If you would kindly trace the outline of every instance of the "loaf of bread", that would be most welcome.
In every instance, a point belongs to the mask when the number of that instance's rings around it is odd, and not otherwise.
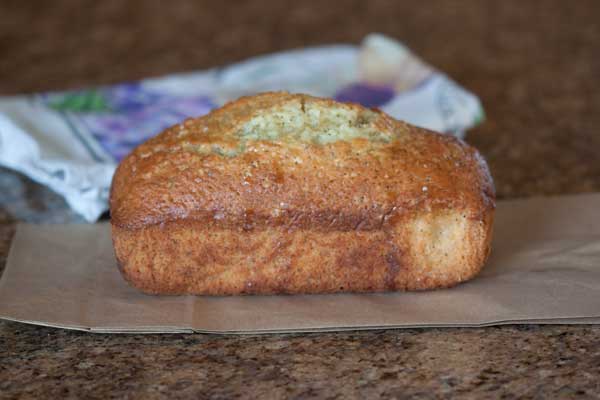
[[[118,263],[125,280],[146,293],[213,295],[302,293],[367,292],[432,289],[452,286],[476,276],[489,255],[495,199],[493,184],[485,162],[476,150],[456,138],[421,129],[393,119],[380,111],[304,95],[277,92],[242,98],[204,116],[175,125],[137,148],[120,163],[113,180],[110,202],[113,242]]]

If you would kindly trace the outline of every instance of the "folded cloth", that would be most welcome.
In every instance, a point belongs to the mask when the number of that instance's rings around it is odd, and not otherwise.
[[[463,137],[466,130],[478,123],[483,117],[483,111],[476,97],[422,61],[398,42],[376,33],[366,37],[360,46],[336,45],[296,50],[258,57],[225,67],[89,89],[0,98],[0,165],[20,172],[63,196],[70,207],[91,223],[107,210],[111,179],[117,163],[136,146],[164,129],[189,117],[200,116],[236,97],[272,90],[284,90],[360,103],[369,107],[377,107],[395,117],[426,128]]]

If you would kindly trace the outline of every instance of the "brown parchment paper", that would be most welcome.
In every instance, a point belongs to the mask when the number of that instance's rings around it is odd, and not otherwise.
[[[314,331],[382,328],[484,326],[521,323],[600,324],[600,194],[581,195],[498,202],[492,256],[481,274],[473,280],[450,289],[412,293],[312,295],[301,296],[177,297],[150,296],[139,293],[124,282],[117,269],[111,245],[109,225],[19,225],[0,284],[0,318],[43,325],[100,332],[205,332],[238,333]]]

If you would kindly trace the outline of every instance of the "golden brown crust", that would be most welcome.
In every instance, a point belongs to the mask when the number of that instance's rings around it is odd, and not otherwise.
[[[233,294],[238,293],[301,293],[406,289],[421,289],[449,286],[474,275],[482,266],[489,250],[494,204],[493,184],[486,165],[476,150],[455,138],[430,132],[393,119],[383,113],[303,95],[269,93],[237,100],[201,118],[188,120],[171,128],[139,147],[120,164],[114,177],[110,201],[115,249],[125,275],[136,286],[153,293]],[[239,133],[242,126],[258,113],[291,104],[300,107],[338,107],[369,115],[371,127],[390,136],[392,140],[373,142],[363,137],[322,144],[276,140],[253,140],[240,144]],[[422,271],[433,266],[406,255],[419,243],[407,233],[408,228],[427,215],[442,216],[450,213],[464,217],[466,222],[456,234],[473,242],[470,248],[464,250],[462,266],[453,260],[443,262],[446,273],[433,279]],[[289,271],[274,268],[274,264],[252,255],[278,251],[276,245],[294,237],[296,253],[288,255]],[[225,270],[228,281],[218,280],[215,264]],[[264,241],[253,250],[244,243],[255,243],[259,236]]]
[[[283,227],[272,227],[251,231],[240,229],[220,229],[194,221],[155,225],[133,230],[113,226],[113,235],[117,257],[122,273],[130,284],[149,294],[201,294],[205,295],[361,292],[375,292],[399,290],[419,290],[449,287],[472,278],[480,271],[489,252],[491,215],[481,225],[469,220],[464,236],[457,242],[460,247],[454,253],[442,254],[432,259],[423,256],[422,243],[431,241],[432,237],[423,238],[408,218],[389,229],[365,231],[322,231],[299,229],[290,231]]]

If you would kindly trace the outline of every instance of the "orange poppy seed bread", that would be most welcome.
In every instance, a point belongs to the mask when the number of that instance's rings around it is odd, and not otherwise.
[[[451,136],[431,132],[394,119],[380,111],[299,94],[276,92],[241,98],[208,114],[172,127],[135,149],[118,167],[113,180],[110,202],[113,243],[120,270],[128,282],[146,293],[213,295],[359,292],[432,289],[452,286],[476,276],[489,255],[495,202],[494,187],[485,162],[475,149]]]

